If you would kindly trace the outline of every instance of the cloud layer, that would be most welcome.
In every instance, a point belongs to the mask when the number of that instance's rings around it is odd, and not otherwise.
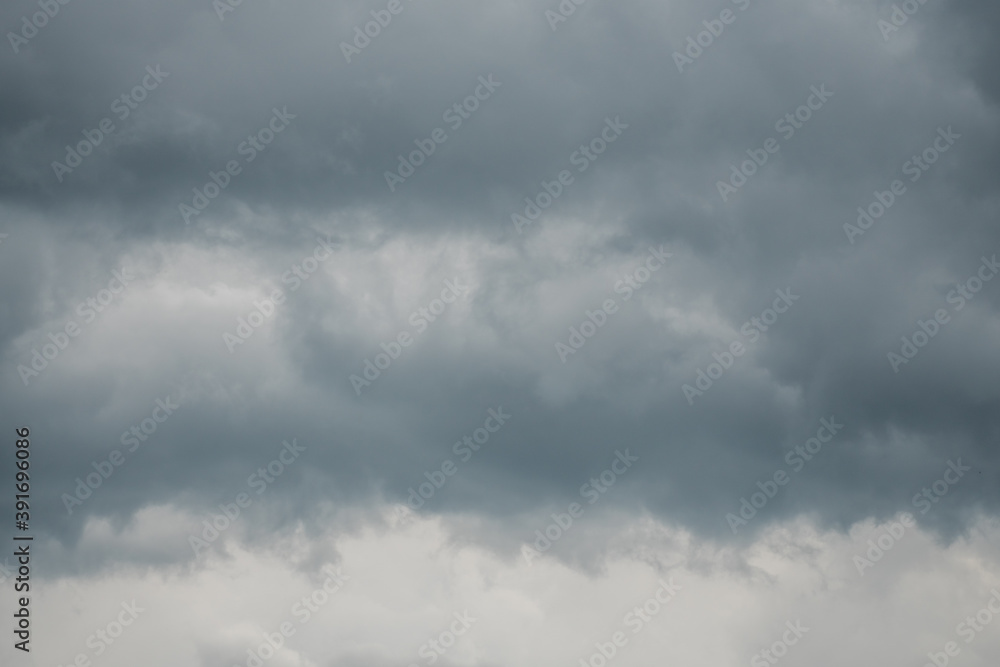
[[[253,599],[275,600],[311,585],[323,563],[341,564],[355,579],[337,595],[339,651],[322,650],[323,633],[272,659],[273,665],[379,665],[406,661],[449,614],[477,603],[485,620],[442,663],[488,665],[575,662],[613,630],[619,610],[677,567],[690,583],[631,660],[671,657],[725,664],[747,661],[799,609],[824,619],[796,659],[823,664],[837,630],[854,632],[857,608],[882,604],[897,620],[869,628],[855,663],[903,657],[890,646],[918,628],[931,649],[998,583],[988,547],[1000,501],[998,255],[996,5],[981,1],[877,3],[870,0],[531,3],[513,0],[482,6],[434,0],[379,3],[125,2],[62,3],[41,21],[34,3],[0,9],[8,49],[0,64],[0,275],[0,416],[33,432],[34,510],[51,605],[75,585],[114,606],[143,590],[160,620],[192,593],[169,593],[167,582],[228,597],[241,577],[281,582]],[[213,602],[202,624],[191,618],[163,664],[226,664],[275,620]],[[853,582],[848,546],[903,511],[919,523],[905,553],[934,574],[913,593],[903,571]],[[574,502],[584,514],[541,564],[524,570],[520,550]],[[364,588],[390,552],[434,550],[394,592]],[[188,539],[245,492],[244,523],[200,555]],[[70,607],[41,622],[86,636],[97,612]],[[383,515],[409,502],[419,529],[385,534]],[[948,600],[917,619],[898,616],[923,594]],[[759,606],[752,628],[734,611],[709,633],[711,614]],[[996,647],[984,639],[974,644],[984,666]],[[289,463],[281,447],[294,441],[304,449]],[[276,533],[293,542],[280,556]],[[604,600],[583,615],[580,601]]]

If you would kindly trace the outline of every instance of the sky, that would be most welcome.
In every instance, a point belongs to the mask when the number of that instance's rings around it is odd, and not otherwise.
[[[0,283],[0,419],[6,428],[0,500],[9,538],[31,534],[30,652],[15,647],[17,544],[0,551],[5,665],[364,667],[642,666],[667,661],[716,666],[883,664],[985,667],[1000,657],[1000,349],[1000,229],[997,3],[968,0],[689,0],[309,1],[20,0],[0,10]],[[30,431],[30,528],[15,528],[16,443]]]

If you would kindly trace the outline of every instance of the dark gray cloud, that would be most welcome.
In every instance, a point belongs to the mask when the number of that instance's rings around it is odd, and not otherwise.
[[[37,440],[38,498],[44,529],[72,544],[91,515],[125,520],[143,506],[174,503],[196,513],[230,500],[285,439],[296,437],[309,451],[268,489],[269,512],[256,509],[262,526],[279,526],[293,515],[319,520],[322,500],[350,506],[401,500],[499,405],[514,417],[420,511],[517,517],[578,499],[580,486],[609,465],[615,449],[630,448],[642,461],[603,502],[626,511],[648,511],[708,536],[732,538],[724,518],[832,414],[846,426],[746,530],[806,511],[839,528],[912,507],[911,499],[958,457],[975,469],[925,520],[952,534],[974,510],[997,510],[997,316],[1000,283],[990,282],[959,312],[947,296],[1000,249],[996,228],[997,118],[993,4],[929,3],[885,41],[877,25],[892,3],[843,2],[775,3],[587,3],[553,32],[544,15],[558,3],[504,2],[487,8],[427,0],[411,3],[348,64],[339,46],[382,5],[246,2],[219,20],[209,3],[69,3],[16,54],[9,48],[0,59],[0,231],[10,235],[0,245],[3,421],[31,426]],[[61,498],[168,394],[183,404],[71,517]],[[621,309],[564,365],[553,347],[610,297]],[[230,354],[222,338],[276,287],[288,296],[263,327]],[[942,307],[952,318],[916,357],[894,373],[886,357]],[[681,391],[735,340],[749,349],[693,406]],[[27,387],[17,371],[71,319],[86,326]],[[404,330],[416,340],[358,397],[349,379]],[[681,73],[672,56],[727,6],[737,19]],[[510,219],[566,169],[575,177],[551,207],[519,235]],[[51,163],[110,117],[116,129],[60,183]],[[392,193],[384,174],[438,127],[449,137]],[[626,302],[614,285],[661,243],[674,257]],[[92,323],[82,323],[76,306],[97,294],[123,265],[138,276]],[[773,136],[781,149],[724,202],[716,185]],[[907,190],[853,245],[844,229],[898,178]],[[188,226],[179,209],[234,159],[240,172]],[[409,318],[458,277],[470,290],[422,332]],[[780,288],[801,298],[753,343],[739,328],[770,306]],[[283,276],[311,254],[319,236],[337,241],[335,254],[295,291]],[[442,115],[491,75],[502,84],[455,130]],[[834,95],[788,138],[775,125],[822,84]],[[629,126],[582,174],[573,160],[611,118]],[[914,183],[903,166],[933,144],[940,127],[961,135]],[[240,146],[285,108],[296,117],[250,163]],[[111,104],[143,81],[149,65],[170,73],[122,120]],[[0,10],[0,24],[13,31],[31,5]]]

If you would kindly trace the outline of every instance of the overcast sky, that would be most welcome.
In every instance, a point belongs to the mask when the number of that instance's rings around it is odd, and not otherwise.
[[[15,427],[31,428],[32,653],[17,652],[4,625],[3,664],[68,665],[82,654],[95,665],[250,666],[263,639],[287,621],[296,629],[264,664],[282,667],[628,665],[924,665],[956,642],[948,661],[968,667],[997,664],[1000,621],[961,626],[990,602],[1000,611],[1000,331],[999,48],[1000,7],[984,0],[497,1],[195,2],[19,1],[0,8],[0,282],[0,414],[11,444]],[[133,602],[144,609],[112,645],[88,639]],[[290,610],[339,570],[335,593],[305,621]],[[0,508],[13,515],[14,447],[7,447]],[[12,556],[3,566],[5,619],[13,609]],[[661,593],[656,613],[640,623],[627,613]]]

